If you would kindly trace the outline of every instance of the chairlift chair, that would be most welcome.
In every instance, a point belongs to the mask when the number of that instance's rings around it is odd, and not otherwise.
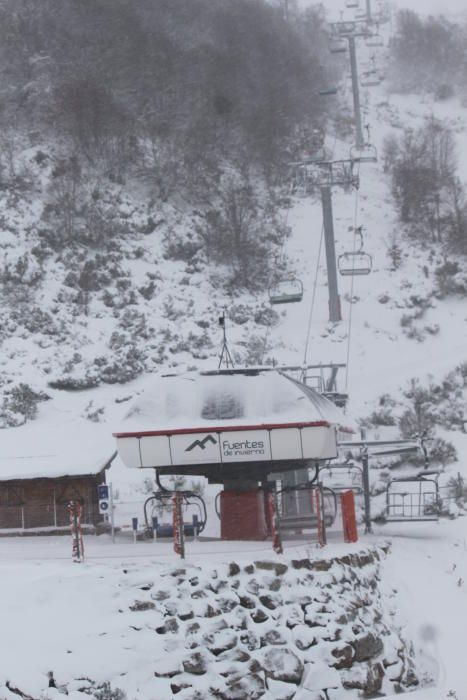
[[[367,72],[363,73],[360,79],[360,83],[362,87],[374,87],[379,86],[381,82],[381,78],[377,72],[372,70]]]
[[[351,147],[349,156],[351,160],[361,163],[376,163],[378,159],[377,155],[378,156],[376,147],[369,143],[365,143],[362,147],[358,148],[356,145]]]
[[[393,479],[388,484],[386,494],[386,522],[409,522],[438,521],[440,508],[439,490],[438,481],[440,471],[425,471],[411,477]]]
[[[321,467],[319,472],[320,482],[322,485],[332,489],[335,493],[341,493],[345,491],[351,490],[356,494],[363,494],[363,475],[362,468],[352,462],[348,463],[331,463]]]
[[[355,236],[359,236],[360,240],[360,245],[358,249],[351,252],[345,252],[338,257],[338,267],[339,273],[343,276],[359,276],[368,275],[372,269],[372,256],[363,250],[363,239],[362,228],[361,226],[354,230]]]
[[[356,19],[366,19],[367,15],[366,14],[366,9],[359,9],[361,10],[357,10],[355,14]]]
[[[362,252],[347,252],[340,255],[338,259],[338,269],[341,276],[359,276],[368,275],[372,269],[372,257],[368,253]]]
[[[359,7],[359,0],[346,0],[346,7],[349,9],[354,9]]]
[[[299,302],[303,299],[303,284],[299,279],[293,278],[289,278],[278,282],[269,288],[269,302],[274,305],[281,304]]]
[[[323,88],[319,90],[319,95],[322,96],[332,96],[337,94],[338,92],[338,88],[336,87],[331,87],[327,88]]]
[[[160,537],[169,537],[173,536],[173,525],[170,523],[159,522],[159,519],[163,513],[172,509],[172,499],[175,491],[165,489],[161,491],[154,491],[152,495],[147,498],[143,508],[145,524],[145,534],[147,538]],[[188,490],[178,491],[182,498],[182,506],[184,513],[184,534],[190,536],[198,536],[204,529],[207,522],[207,513],[205,501],[200,495]],[[191,517],[192,522],[186,522],[186,516]]]
[[[329,42],[329,49],[330,53],[335,54],[342,54],[347,52],[347,42],[345,39],[331,38]]]
[[[310,152],[308,156],[308,160],[312,163],[321,162],[325,160],[326,156],[325,149],[321,147],[321,148],[315,150]]]
[[[315,505],[311,496],[311,492],[312,484],[302,483],[304,484],[288,485],[283,484],[279,494],[281,503],[279,524],[282,532],[291,531],[298,531],[317,528],[317,515],[315,509]],[[335,521],[338,511],[337,496],[333,489],[321,486],[323,516],[325,527],[331,527]]]
[[[384,46],[384,41],[380,34],[375,34],[368,37],[365,43],[368,48],[375,48]]]

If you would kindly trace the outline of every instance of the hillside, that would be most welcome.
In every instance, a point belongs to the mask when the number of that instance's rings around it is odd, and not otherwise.
[[[89,16],[66,0],[50,31],[53,3],[44,2],[40,10],[21,0],[14,12],[8,0],[1,5],[8,70],[1,72],[0,85],[10,90],[2,118],[7,126],[0,163],[0,432],[21,444],[31,427],[44,434],[44,452],[67,449],[66,433],[101,435],[113,450],[111,432],[133,398],[142,392],[151,373],[217,367],[223,338],[217,317],[225,311],[228,346],[237,366],[347,363],[340,388],[349,392],[348,413],[374,436],[429,433],[430,466],[439,470],[444,516],[440,523],[378,524],[363,546],[376,547],[391,538],[392,552],[381,566],[383,607],[397,607],[393,631],[385,608],[385,626],[408,646],[404,664],[405,682],[413,660],[416,677],[437,689],[413,697],[465,700],[467,683],[462,656],[467,566],[465,555],[467,376],[467,252],[466,199],[467,109],[461,87],[453,78],[454,93],[440,99],[435,94],[438,84],[397,92],[394,85],[396,15],[380,29],[385,45],[374,49],[358,42],[359,71],[375,69],[387,78],[361,91],[364,119],[379,162],[358,165],[359,190],[332,192],[337,256],[356,249],[355,228],[363,225],[363,247],[373,261],[370,275],[338,278],[343,321],[330,324],[319,192],[302,195],[291,187],[290,160],[298,157],[314,129],[324,132],[327,157],[348,159],[353,142],[350,83],[345,58],[329,59],[322,12],[313,6],[294,23],[295,3],[287,29],[276,4],[196,1],[188,11],[185,2],[155,2],[163,20],[159,25],[148,2],[136,14],[123,2],[96,1]],[[6,577],[0,596],[10,600],[17,574],[34,582],[35,596],[25,584],[23,626],[33,605],[45,606],[36,621],[42,628],[56,611],[49,591],[57,580],[70,586],[57,603],[64,616],[77,595],[93,630],[78,624],[69,658],[63,645],[70,641],[61,619],[56,621],[54,646],[37,657],[29,673],[10,653],[8,671],[0,674],[0,699],[13,700],[7,681],[36,697],[49,665],[54,664],[75,700],[102,689],[106,680],[141,700],[169,691],[170,680],[147,671],[155,630],[151,577],[178,576],[164,565],[172,556],[165,544],[149,555],[121,542],[109,553],[107,538],[95,538],[84,574],[70,574],[57,559],[69,557],[63,542],[1,543]],[[408,132],[421,134],[434,119],[450,136],[456,155],[451,183],[459,194],[459,236],[453,236],[452,189],[442,187],[442,235],[433,236],[427,212],[404,221],[387,143],[403,144]],[[125,534],[152,486],[152,474],[131,472],[117,458],[108,475],[116,493],[116,519]],[[417,472],[422,464],[380,459],[372,464],[373,516],[384,511],[384,488],[391,476]],[[303,302],[272,307],[267,288],[282,276],[303,281]],[[230,547],[204,553],[195,542],[188,556],[194,579],[239,552]],[[181,688],[174,697],[209,697],[202,677],[193,687]],[[91,90],[89,104],[101,105],[103,113],[81,113],[79,89]],[[207,535],[219,534],[213,506],[216,488],[206,488],[211,515]],[[185,640],[178,634],[157,647],[164,659]],[[316,100],[317,91],[330,81],[339,86],[337,96]],[[340,688],[327,700],[358,697],[358,687]],[[261,545],[242,553],[242,565],[265,554]],[[120,40],[97,51],[101,34],[108,38],[109,25]],[[263,698],[288,697],[279,677],[276,685]],[[310,548],[292,546],[286,557],[310,557]],[[224,655],[221,663],[245,669],[247,661]],[[338,18],[342,2],[331,0],[326,18]],[[95,649],[116,658],[97,668]],[[81,85],[71,81],[69,65],[80,65]],[[101,586],[97,605],[82,602]],[[20,619],[14,609],[6,624],[13,629]],[[388,673],[383,690],[398,693]],[[151,604],[133,611],[136,596]],[[248,26],[244,54],[235,55]],[[115,67],[115,45],[126,48]],[[40,633],[28,646],[28,654],[41,639]],[[209,87],[209,100],[197,99]],[[19,104],[21,119],[11,119]],[[0,453],[0,473],[7,461]],[[18,35],[28,38],[18,48]]]

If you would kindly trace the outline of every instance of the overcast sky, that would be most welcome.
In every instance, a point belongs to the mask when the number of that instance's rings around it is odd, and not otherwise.
[[[390,4],[394,5],[401,8],[408,8],[413,10],[420,14],[461,14],[465,15],[467,12],[467,0],[391,0]],[[339,14],[341,10],[345,9],[346,0],[320,0],[327,10],[334,15],[331,19],[339,19]],[[318,0],[299,0],[301,5],[317,4]],[[354,10],[346,10],[345,19],[350,18],[354,16]],[[372,0],[372,4],[376,9],[379,3],[378,0]],[[360,0],[360,6],[365,7],[366,0]]]

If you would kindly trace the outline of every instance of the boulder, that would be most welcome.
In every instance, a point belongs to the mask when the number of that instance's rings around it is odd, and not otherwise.
[[[254,609],[256,606],[255,600],[249,596],[243,595],[245,596],[240,596],[240,605],[245,608],[250,609]]]
[[[219,693],[217,696],[220,700],[247,700],[259,700],[265,693],[265,687],[263,679],[258,674],[247,674],[242,678],[233,680],[229,683],[227,683],[227,688]]]
[[[237,645],[237,634],[232,630],[228,629],[224,629],[212,634],[203,635],[203,641],[206,647],[214,656],[218,656],[222,653],[233,648]]]
[[[207,662],[206,658],[203,654],[199,652],[195,652],[183,661],[183,668],[185,672],[190,674],[197,675],[204,675],[207,671]]]
[[[261,646],[274,646],[283,645],[287,643],[287,639],[284,634],[280,629],[272,629],[267,632],[261,637]]]
[[[273,610],[277,608],[281,601],[278,596],[264,595],[260,595],[259,599],[262,605],[269,610]]]
[[[267,683],[269,691],[275,700],[292,700],[297,691],[297,686],[294,684],[269,679]]]
[[[151,601],[141,601],[137,600],[128,608],[132,611],[143,611],[150,610],[155,608],[155,604]]]
[[[269,619],[269,616],[260,608],[251,613],[251,617],[254,622],[258,624],[259,624],[263,623]]]
[[[189,684],[184,682],[172,682],[170,685],[173,695],[175,695],[184,690],[193,687]]]
[[[238,575],[240,572],[240,568],[238,564],[234,562],[230,562],[228,566],[228,576],[230,577]]]
[[[264,655],[263,662],[263,667],[268,678],[298,685],[301,681],[304,668],[302,662],[294,652],[286,648],[276,647],[267,650]]]
[[[172,678],[182,672],[182,666],[180,660],[175,658],[167,654],[164,658],[160,659],[156,662],[156,670],[154,671],[154,675],[159,678]]]
[[[230,612],[239,605],[239,601],[237,596],[232,595],[230,596],[226,595],[218,598],[217,600],[217,604],[220,610],[225,613]]]
[[[384,669],[381,663],[377,663],[373,665],[370,664],[368,668],[367,676],[363,690],[364,690],[364,697],[373,698],[381,689],[384,676]]]
[[[260,570],[273,571],[275,572],[276,576],[283,576],[287,571],[289,567],[285,564],[280,562],[266,561],[256,561],[255,564],[256,568]]]
[[[335,664],[331,665],[336,669],[349,668],[353,665],[355,655],[354,650],[352,646],[348,644],[344,644],[334,648],[331,652],[332,656],[337,660]]]
[[[311,647],[317,644],[317,640],[315,635],[311,629],[302,625],[299,625],[293,629],[292,636],[294,642],[297,648],[301,651],[305,651]]]
[[[303,625],[304,621],[304,613],[302,608],[298,605],[293,604],[286,607],[287,617],[286,624],[289,629],[292,629],[298,625]]]
[[[176,618],[167,618],[164,623],[161,627],[156,628],[156,632],[159,634],[173,633],[177,633],[179,629],[179,624]]]
[[[194,599],[205,598],[207,597],[207,593],[202,589],[196,589],[191,595],[192,598]]]
[[[367,633],[352,642],[355,652],[355,661],[360,662],[369,660],[379,655],[384,650],[384,645],[382,640],[371,633]]]
[[[308,665],[307,670],[304,676],[302,687],[307,690],[312,691],[319,691],[333,689],[337,689],[342,687],[340,676],[336,670],[325,665],[323,662],[319,664],[312,664]]]
[[[257,634],[251,630],[247,630],[240,635],[240,642],[250,651],[260,648],[260,640]]]
[[[251,579],[247,582],[246,587],[246,589],[249,594],[256,596],[258,593],[260,589],[260,585],[256,579]]]
[[[282,580],[278,577],[277,577],[273,579],[269,585],[269,589],[273,592],[275,592],[279,591],[282,585]]]

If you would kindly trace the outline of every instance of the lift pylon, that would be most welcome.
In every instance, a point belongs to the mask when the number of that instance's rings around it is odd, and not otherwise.
[[[338,41],[347,40],[348,44],[350,61],[355,124],[356,140],[356,145],[357,149],[363,148],[365,143],[363,131],[359,87],[358,68],[356,50],[356,39],[361,38],[368,40],[374,36],[368,16],[368,11],[371,17],[371,9],[367,9],[367,17],[361,20],[345,21],[330,23],[332,35]]]
[[[299,169],[300,176],[308,178],[309,189],[320,188],[321,195],[328,283],[329,303],[329,321],[334,322],[342,321],[338,284],[332,204],[332,188],[338,186],[348,189],[359,186],[359,178],[354,169],[355,161],[348,159],[347,160],[319,161],[312,163],[293,163],[292,166]]]

